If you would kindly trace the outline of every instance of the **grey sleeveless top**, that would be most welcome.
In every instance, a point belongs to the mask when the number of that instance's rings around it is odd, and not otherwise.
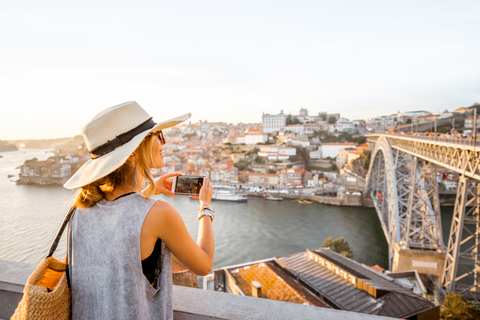
[[[104,199],[91,208],[77,208],[70,225],[71,266],[70,266],[73,319],[173,319],[172,294],[172,279],[171,258],[169,250],[165,247],[162,270],[156,288],[149,283],[142,270],[140,248],[140,233],[145,218],[155,200],[146,198],[138,192],[109,202]]]

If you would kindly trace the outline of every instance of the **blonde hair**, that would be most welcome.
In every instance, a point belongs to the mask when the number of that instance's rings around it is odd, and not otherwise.
[[[126,161],[124,164],[114,171],[106,176],[99,179],[94,182],[82,187],[78,188],[73,202],[75,207],[80,207],[84,208],[93,206],[105,197],[105,192],[111,192],[117,189],[127,186],[133,182],[134,167]],[[137,168],[148,182],[149,186],[146,192],[145,196],[150,197],[155,194],[156,189],[153,177],[150,170],[153,166],[154,163],[151,151],[155,135],[150,133],[135,150],[136,158],[136,166]]]

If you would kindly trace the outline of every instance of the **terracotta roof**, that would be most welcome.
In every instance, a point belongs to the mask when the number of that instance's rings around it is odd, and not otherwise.
[[[354,150],[350,152],[350,153],[359,155],[363,153],[363,150]]]
[[[265,298],[275,300],[300,304],[305,304],[329,308],[324,302],[310,293],[299,284],[295,282],[271,261],[261,263],[240,268],[234,270],[229,270],[235,279],[237,284],[245,295],[252,296],[252,281],[258,281],[261,285],[261,298]]]

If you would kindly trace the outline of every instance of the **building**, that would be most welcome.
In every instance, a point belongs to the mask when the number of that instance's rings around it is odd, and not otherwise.
[[[246,172],[245,182],[252,184],[258,184],[273,185],[271,186],[280,184],[279,183],[279,174],[259,173],[248,172],[247,174]]]
[[[268,139],[268,135],[264,133],[260,132],[247,132],[245,136],[245,145],[255,145],[259,143],[265,143]]]
[[[423,297],[415,292],[415,283],[405,284],[410,276],[402,279],[400,275],[385,275],[330,250],[323,248],[318,250],[312,250],[275,259],[276,263],[287,273],[306,287],[310,292],[314,292],[323,301],[334,308],[349,311],[374,315],[406,319],[426,319],[439,320],[439,306],[433,302]]]
[[[306,183],[306,178],[305,174],[308,172],[306,170],[297,166],[293,166],[293,167],[287,169],[283,169],[280,174],[279,184],[281,185],[294,186],[304,186]]]
[[[356,149],[354,148],[346,148],[339,150],[339,152],[336,159],[337,166],[340,168],[347,163],[348,163],[348,157],[349,153]]]
[[[337,120],[336,125],[336,132],[343,132],[351,134],[353,134],[355,131],[356,130],[355,123],[350,121],[349,120],[344,118],[341,118]]]
[[[338,155],[338,154],[341,149],[350,148],[355,148],[355,143],[350,142],[347,142],[343,143],[327,143],[323,145],[322,146],[322,158],[326,158],[330,157],[331,159],[335,159]]]
[[[258,152],[258,155],[262,157],[267,157],[267,159],[272,161],[283,160],[287,160],[291,156],[295,156],[296,154],[296,149],[291,147],[279,147],[275,145],[260,145],[260,152]]]
[[[262,115],[262,132],[265,133],[272,133],[283,130],[286,125],[286,120],[288,116],[288,115],[283,114],[283,109],[280,114],[275,115],[265,114]]]
[[[313,123],[319,120],[321,118],[318,116],[309,116],[308,114],[308,110],[305,108],[301,108],[299,112],[299,115],[291,115],[292,120],[293,119],[297,119],[300,123],[304,124],[309,123]]]
[[[389,116],[383,116],[375,118],[374,119],[370,121],[370,127],[376,132],[385,132],[389,130],[389,128],[396,126],[397,120],[397,115],[391,115]]]
[[[359,149],[358,149],[351,151],[348,155],[347,159],[347,163],[351,163],[355,160],[359,158],[360,158],[361,154],[362,156],[363,150]]]
[[[345,257],[326,248],[322,248],[276,258],[268,259],[214,270],[213,275],[205,278],[203,287],[232,294],[249,296],[331,308],[365,314],[405,319],[434,320],[439,320],[439,305],[423,297],[426,291],[420,278],[415,271],[384,274],[377,270],[383,270],[377,266],[372,268]]]
[[[240,144],[245,144],[245,135],[232,135],[225,138],[223,139],[223,143]]]
[[[235,266],[214,270],[214,288],[217,289],[221,286],[224,291],[228,293],[293,303],[309,305],[326,308],[329,308],[329,306],[294,280],[280,268],[276,266],[273,260],[269,260],[237,266]]]
[[[461,107],[459,108],[458,108],[453,111],[454,113],[458,113],[463,114],[469,111],[469,108]]]
[[[304,126],[300,124],[295,124],[297,125],[289,125],[285,126],[284,131],[285,133],[292,132],[299,135],[303,135],[304,133]]]
[[[67,158],[59,156],[53,156],[44,161],[32,161],[20,166],[20,172],[17,184],[35,184],[48,185],[55,184],[62,185],[69,179],[76,169],[82,165],[87,160],[83,159],[77,159],[74,163],[72,157]],[[75,169],[71,168],[75,165]]]
[[[464,127],[466,129],[472,129],[474,126],[474,116],[470,116],[470,117],[465,118]],[[477,116],[476,125],[477,130],[479,127],[480,129],[480,116]]]

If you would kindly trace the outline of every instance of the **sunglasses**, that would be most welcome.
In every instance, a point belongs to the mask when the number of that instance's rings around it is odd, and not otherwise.
[[[157,136],[162,144],[164,145],[166,144],[166,140],[164,136],[162,131],[161,130],[157,132],[152,132],[147,136]]]
[[[158,137],[161,143],[164,145],[166,144],[166,140],[164,136],[162,131],[160,130],[157,134]]]

